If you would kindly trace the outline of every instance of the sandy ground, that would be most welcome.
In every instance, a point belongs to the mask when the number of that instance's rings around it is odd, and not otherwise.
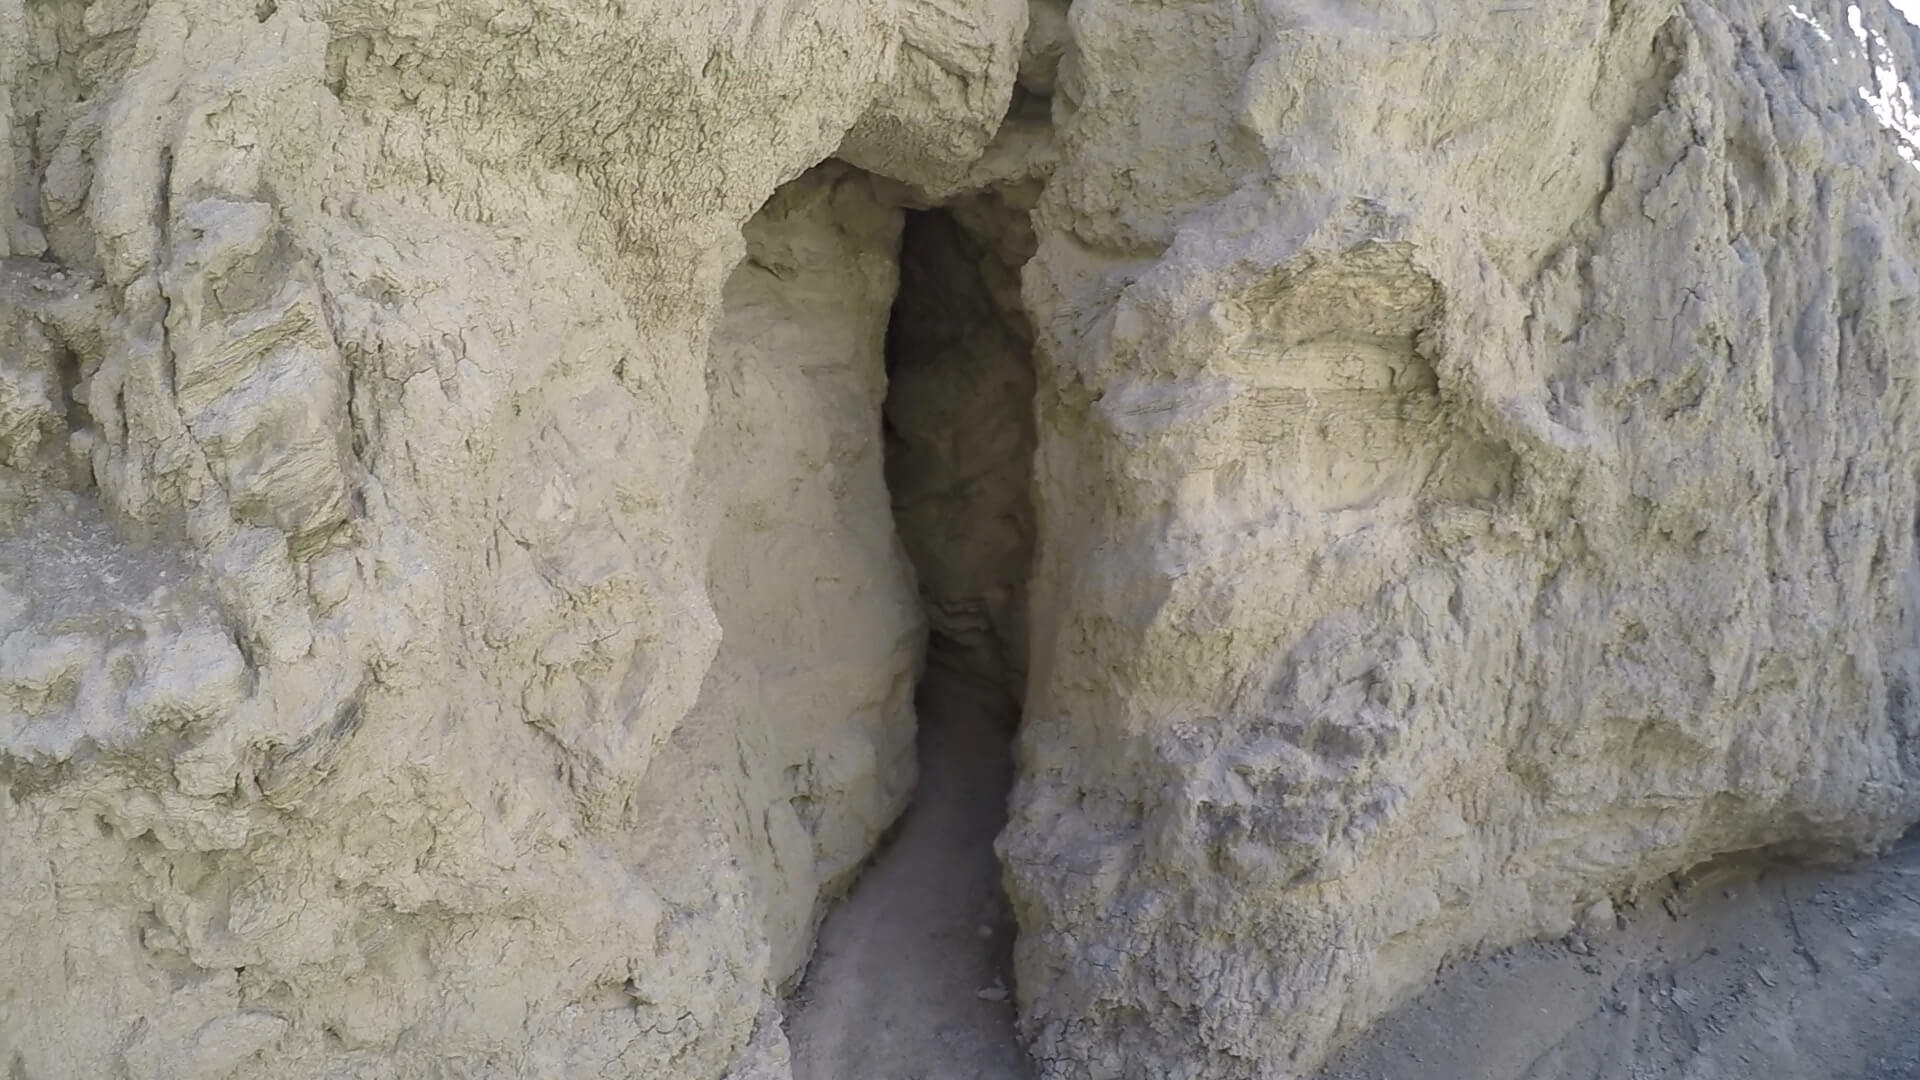
[[[1920,1077],[1920,837],[1910,837],[1887,857],[1842,873],[1733,864],[1702,869],[1603,927],[1556,942],[1530,944],[1455,963],[1438,976],[1433,986],[1388,1016],[1323,1070],[1319,1080],[1614,1080],[1901,1080]]]
[[[1700,869],[1564,940],[1530,944],[1456,961],[1321,1070],[1323,1080],[1920,1080],[1920,840],[1919,833],[1880,861],[1849,871],[1815,871],[1731,862]],[[921,690],[921,787],[896,836],[826,922],[805,980],[788,1007],[796,1080],[1032,1080],[1015,1038],[1007,963],[1011,935],[990,846],[1003,821],[1013,707],[990,691],[935,672]]]
[[[934,670],[923,683],[919,697],[921,779],[913,802],[890,843],[823,925],[813,959],[786,1015],[796,1080],[1027,1080],[1030,1075],[1014,1035],[1009,969],[1011,928],[991,844],[1005,821],[1005,801],[1011,778],[1010,737],[1018,713],[998,691]]]

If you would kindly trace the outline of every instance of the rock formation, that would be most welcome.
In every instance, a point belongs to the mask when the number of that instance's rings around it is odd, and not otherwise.
[[[912,795],[915,677],[935,661],[1025,692],[1018,775],[1000,848],[1015,914],[1022,1028],[1041,1077],[1239,1080],[1306,1071],[1461,950],[1562,931],[1582,910],[1729,851],[1826,862],[1876,852],[1920,816],[1920,447],[1920,122],[1909,81],[1920,33],[1888,7],[1707,0],[1539,5],[1083,0],[721,0],[668,6],[269,0],[0,0],[0,814],[0,1062],[11,1078],[784,1077],[781,1011],[821,919]]]
[[[1858,39],[1841,16],[1734,2],[1436,9],[1418,6],[1163,9],[1077,0],[1060,161],[1036,216],[1042,241],[1025,289],[1040,332],[1039,561],[1033,581],[1033,671],[1012,822],[1002,841],[1019,917],[1024,1016],[1044,1075],[1191,1079],[1281,1076],[1312,1064],[1461,947],[1564,932],[1581,909],[1718,853],[1751,849],[1834,860],[1878,849],[1920,814],[1913,363],[1920,354],[1920,176],[1860,92],[1877,64],[1911,70],[1914,33],[1883,9]],[[1143,56],[1141,38],[1178,42]]]

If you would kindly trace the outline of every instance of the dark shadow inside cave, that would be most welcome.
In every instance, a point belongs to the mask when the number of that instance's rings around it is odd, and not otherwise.
[[[889,324],[884,430],[887,478],[898,535],[915,569],[929,627],[925,670],[916,697],[919,779],[911,804],[886,846],[822,926],[812,961],[788,1011],[797,1080],[893,1076],[1013,1080],[1031,1075],[1015,1036],[1010,962],[1014,931],[992,845],[1003,824],[1013,776],[1011,741],[1019,719],[1026,670],[1025,593],[1034,540],[1029,476],[1034,448],[1032,338],[1019,302],[1018,267],[1032,253],[1023,210],[984,195],[944,209],[908,213],[902,240],[899,289]]]
[[[884,411],[886,477],[898,532],[914,567],[929,623],[928,668],[963,675],[998,688],[1017,702],[1023,695],[1026,664],[1026,587],[1034,540],[1030,487],[1034,443],[1032,341],[1019,300],[1017,268],[990,241],[1008,226],[990,211],[969,207],[965,218],[944,210],[909,213],[903,234],[898,288],[886,346],[888,390]]]

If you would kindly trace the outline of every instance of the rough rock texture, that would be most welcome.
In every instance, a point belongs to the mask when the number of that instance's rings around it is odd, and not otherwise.
[[[685,724],[690,737],[718,748],[717,775],[742,762],[737,815],[745,830],[733,849],[750,867],[773,951],[770,983],[781,984],[799,972],[818,918],[817,902],[839,892],[904,805],[914,781],[912,699],[925,627],[911,572],[892,527],[877,430],[885,384],[883,342],[895,286],[901,210],[878,202],[873,181],[844,167],[828,167],[783,188],[747,228],[748,254],[727,285],[709,367],[709,419],[702,436],[700,487],[719,504],[711,529],[709,586],[725,635],[699,705]],[[686,780],[674,750],[656,775],[662,798],[671,798]]]
[[[1042,1076],[1230,1079],[1304,1072],[1462,948],[1563,930],[1577,910],[1731,850],[1830,860],[1876,850],[1920,814],[1914,362],[1920,351],[1920,122],[1909,85],[1916,33],[1885,8],[1705,0],[1499,5],[1291,0],[704,0],[648,5],[482,0],[0,0],[0,1062],[9,1077],[783,1077],[792,1067],[778,1012],[821,916],[909,797],[921,619],[904,548],[923,559],[935,625],[962,611],[998,679],[1028,678],[1018,786],[1001,847],[1021,926],[1018,1002]],[[955,282],[953,310],[891,311],[932,377],[895,357],[906,437],[993,476],[983,488],[909,490],[895,541],[880,457],[884,354],[904,211],[939,205],[954,225],[937,244],[908,240],[908,271]],[[1036,549],[1023,651],[1019,566]]]
[[[1724,851],[1839,859],[1880,849],[1920,813],[1914,380],[1920,349],[1920,180],[1875,70],[1912,71],[1914,33],[1890,12],[1719,2],[1506,6],[1077,3],[1054,106],[1062,157],[1037,214],[1041,245],[1025,284],[1040,336],[1039,562],[1033,586],[1033,667],[1012,821],[1001,842],[1021,929],[1018,968],[1025,1026],[1045,1077],[1266,1078],[1308,1069],[1463,947],[1564,932],[1583,907]]]
[[[886,513],[878,440],[883,340],[898,223],[867,180],[837,170],[797,182],[742,236],[777,188],[831,154],[896,79],[904,16],[881,6],[827,2],[608,6],[15,1],[0,4],[0,237],[0,660],[0,1063],[11,1077],[717,1076],[745,1048],[753,1068],[782,1056],[767,1005],[803,959],[813,918],[900,806],[912,779],[910,699],[920,620]],[[1005,111],[1019,63],[1017,14],[981,4],[997,26],[958,91],[885,106],[904,143],[983,145]],[[774,559],[805,561],[808,575],[765,584]]]
[[[997,196],[971,199],[949,212],[915,214],[907,224],[901,252],[902,284],[888,339],[887,476],[897,528],[912,558],[931,625],[929,662],[1007,688],[1016,696],[1024,690],[1027,651],[1025,593],[1034,542],[1030,468],[1034,448],[1032,343],[1018,300],[1017,268],[1032,255],[1031,233],[1023,228],[1026,208]]]

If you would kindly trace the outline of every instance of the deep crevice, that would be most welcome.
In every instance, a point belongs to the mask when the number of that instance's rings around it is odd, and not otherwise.
[[[909,214],[902,234],[899,288],[887,339],[886,474],[897,529],[915,569],[929,622],[928,667],[964,674],[998,687],[1017,701],[1023,696],[1026,661],[1025,592],[1033,545],[1030,473],[1033,449],[1031,337],[1018,301],[1017,271],[979,235],[999,224],[990,212],[973,214],[972,230],[954,214],[941,210]]]
[[[916,697],[919,779],[912,802],[889,842],[821,929],[814,956],[788,1016],[796,1080],[870,1076],[920,1076],[1011,1080],[1031,1075],[1013,1032],[1012,923],[992,845],[1004,823],[1013,774],[1012,745],[1026,673],[1025,592],[1034,539],[1029,480],[1033,450],[1031,335],[1019,302],[1018,267],[1032,252],[1024,210],[985,194],[939,210],[909,213],[901,242],[899,290],[889,320],[884,428],[887,480],[898,534],[915,569],[929,630],[925,669]]]

